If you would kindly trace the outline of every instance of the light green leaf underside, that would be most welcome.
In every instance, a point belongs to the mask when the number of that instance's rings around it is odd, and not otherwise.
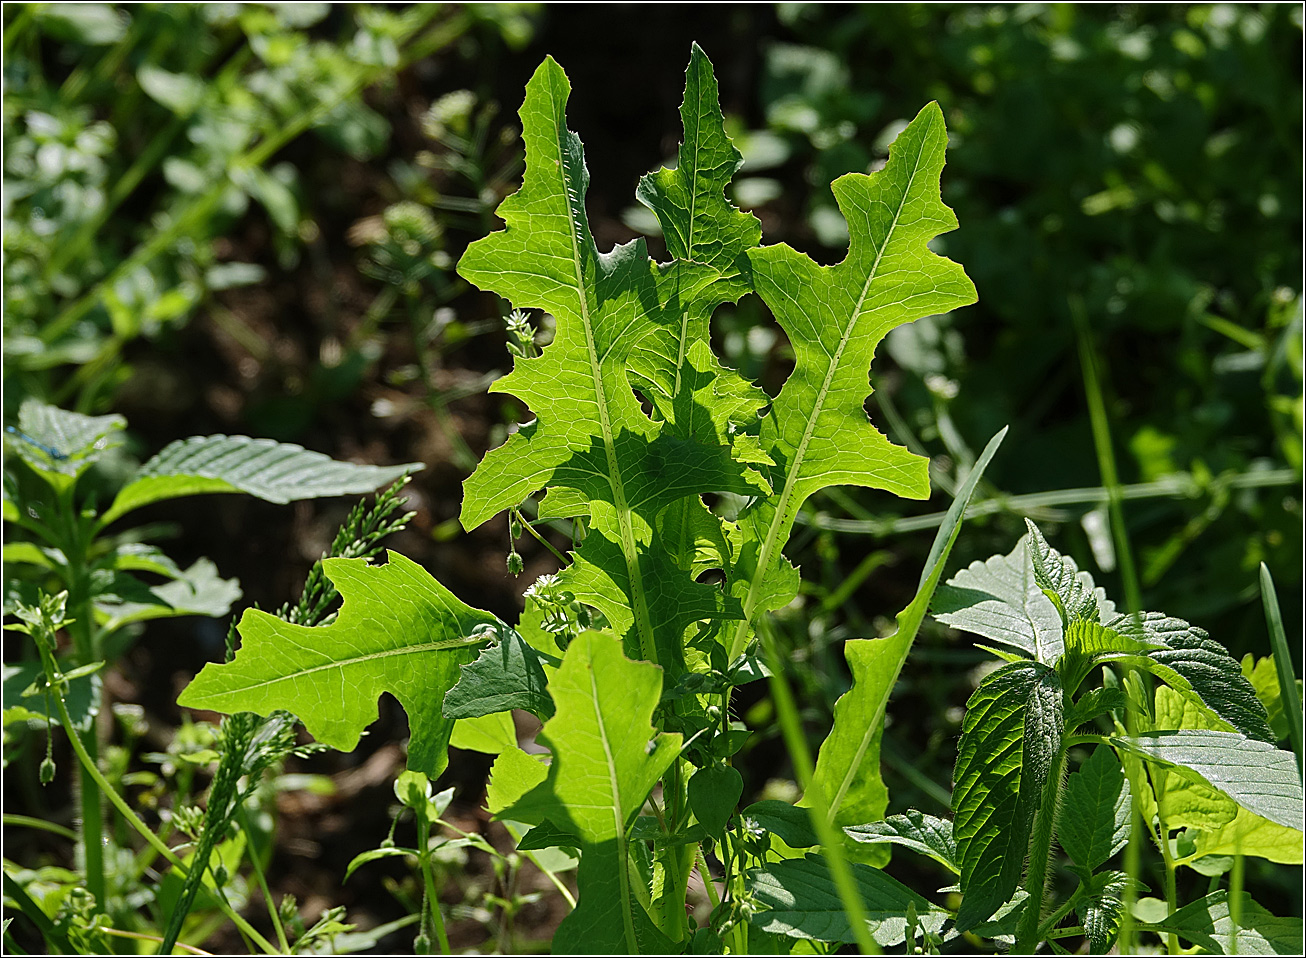
[[[898,615],[896,632],[885,638],[848,640],[843,648],[853,679],[852,688],[836,702],[831,730],[819,749],[813,781],[829,806],[831,822],[842,827],[878,821],[884,817],[888,796],[880,771],[880,744],[889,696],[898,679],[959,532],[965,507],[1006,434],[1005,428],[993,437],[965,480],[936,535],[930,555],[932,561],[923,574],[919,591],[907,608]],[[865,860],[867,864],[881,864],[889,858],[886,850]]]
[[[1112,743],[1150,760],[1193,773],[1252,812],[1280,825],[1300,829],[1303,818],[1302,790],[1293,754],[1234,732],[1198,730],[1159,733],[1155,735],[1111,738]]]
[[[3,665],[3,724],[7,726],[12,722],[23,721],[51,722],[57,726],[62,724],[56,707],[47,712],[47,698],[43,693],[24,697],[23,692],[44,675],[43,666],[37,661],[15,665]],[[89,729],[100,708],[102,679],[98,673],[70,679],[65,695],[65,702],[75,729],[82,731]]]
[[[1286,918],[1273,915],[1253,900],[1245,891],[1241,897],[1237,926],[1232,917],[1228,890],[1221,889],[1183,907],[1150,928],[1158,932],[1172,932],[1212,954],[1270,955],[1300,955],[1303,947],[1303,927],[1301,918]]]
[[[751,924],[767,933],[830,942],[855,943],[856,939],[824,859],[816,856],[772,863],[750,870],[747,876],[753,899],[758,908],[749,918]],[[867,927],[876,943],[883,947],[898,945],[905,941],[908,907],[914,906],[920,927],[938,935],[948,914],[878,869],[855,863],[850,867],[867,916]]]
[[[1028,551],[1029,536],[1024,536],[1010,554],[974,562],[939,588],[934,602],[933,613],[938,620],[954,628],[975,634],[1017,649],[1030,658],[1048,664],[1056,663],[1063,651],[1063,629],[1056,608],[1036,583]]]
[[[126,422],[122,416],[112,415],[93,417],[52,406],[29,397],[20,405],[17,428],[22,434],[5,432],[5,442],[8,447],[58,488],[63,488],[109,449],[121,444]]]
[[[238,579],[221,579],[214,564],[209,559],[200,559],[169,582],[150,588],[142,588],[147,601],[112,601],[112,597],[102,597],[93,604],[97,622],[108,633],[129,623],[161,618],[194,615],[217,617],[225,616],[242,594]]]
[[[498,815],[536,826],[547,819],[582,842],[578,906],[558,929],[554,947],[559,950],[614,953],[629,951],[634,943],[647,942],[651,923],[629,887],[627,829],[639,813],[653,786],[679,752],[680,734],[655,734],[651,719],[661,694],[662,676],[660,668],[625,658],[620,641],[609,634],[587,631],[572,641],[549,685],[557,712],[537,736],[553,755],[545,779]]]
[[[927,241],[956,227],[956,219],[940,198],[940,180],[947,137],[940,107],[931,103],[897,136],[884,169],[871,175],[846,174],[831,185],[849,227],[850,245],[844,261],[826,268],[784,244],[749,251],[755,288],[786,333],[795,355],[795,367],[761,424],[761,449],[777,464],[763,470],[776,494],[760,499],[740,516],[745,539],[738,587],[748,619],[760,608],[775,608],[790,600],[763,584],[782,567],[782,552],[800,506],[811,494],[829,485],[850,484],[882,489],[911,498],[925,498],[929,492],[926,460],[890,443],[867,419],[864,404],[870,390],[868,373],[877,344],[892,328],[922,317],[959,308],[975,301],[975,289],[960,266],[929,251]],[[731,654],[742,649],[746,627],[737,628]]]
[[[1076,772],[1067,778],[1057,832],[1058,841],[1074,862],[1084,868],[1094,870],[1123,847],[1128,842],[1130,825],[1130,787],[1122,767],[1113,750],[1104,746],[1098,746]]]
[[[239,624],[242,645],[231,664],[208,664],[179,698],[180,705],[226,712],[287,710],[298,716],[312,735],[329,746],[347,751],[355,747],[364,729],[378,718],[377,701],[382,692],[392,693],[406,709],[410,724],[409,767],[435,778],[447,763],[447,746],[453,723],[441,715],[441,700],[459,678],[459,666],[475,659],[479,650],[506,627],[492,615],[465,605],[414,562],[392,551],[385,566],[373,566],[361,559],[325,559],[324,571],[343,597],[342,609],[331,625],[316,627],[293,625],[259,610],[246,610]]]
[[[897,844],[934,859],[954,873],[960,873],[952,822],[910,808],[906,813],[890,816],[882,821],[847,827],[843,830],[855,842],[868,844],[879,843]]]
[[[198,494],[243,492],[274,503],[286,503],[302,499],[370,492],[424,466],[420,462],[386,467],[341,462],[292,444],[240,436],[217,436],[193,437],[172,443],[143,465],[134,478],[120,491],[101,521],[107,523],[130,511],[156,501]]]

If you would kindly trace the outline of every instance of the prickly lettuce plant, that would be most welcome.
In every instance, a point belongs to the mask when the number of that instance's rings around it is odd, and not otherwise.
[[[433,778],[445,767],[451,740],[497,753],[487,792],[488,809],[516,831],[523,851],[557,848],[579,851],[578,902],[558,930],[554,948],[570,952],[789,951],[803,940],[933,948],[967,930],[1035,945],[1056,922],[1042,920],[1043,887],[1067,758],[1076,728],[1128,703],[1119,687],[1074,695],[1092,670],[1104,664],[1151,671],[1213,727],[1200,732],[1098,735],[1106,747],[1063,786],[1092,827],[1062,838],[1083,879],[1073,900],[1096,947],[1113,938],[1126,881],[1099,868],[1118,848],[1126,780],[1115,751],[1137,766],[1177,768],[1281,827],[1301,799],[1284,780],[1257,697],[1221,648],[1184,623],[1155,616],[1119,617],[1098,589],[1033,533],[1028,554],[957,576],[942,617],[1016,649],[971,699],[958,765],[954,823],[913,812],[888,818],[877,756],[886,703],[937,586],[971,492],[1002,439],[996,436],[963,486],[892,637],[847,643],[854,687],[837,705],[831,733],[811,762],[768,639],[767,614],[793,600],[799,574],[783,555],[799,508],[817,490],[848,483],[922,499],[929,491],[925,460],[889,443],[867,420],[868,372],[877,344],[892,327],[975,301],[963,269],[929,250],[928,241],[958,225],[939,195],[946,134],[938,105],[927,106],[899,135],[881,172],[843,176],[831,185],[852,237],[845,260],[825,268],[786,246],[761,247],[758,221],[729,204],[725,191],[741,160],[724,131],[711,64],[695,46],[687,72],[678,163],[643,178],[636,195],[660,221],[670,259],[653,262],[642,239],[600,252],[584,211],[588,175],[579,138],[566,128],[567,77],[551,58],[530,79],[521,112],[527,163],[522,187],[498,208],[505,228],[471,245],[457,268],[467,280],[512,302],[515,369],[492,387],[524,401],[532,416],[466,482],[461,521],[469,530],[508,510],[516,538],[528,498],[539,521],[570,520],[575,543],[561,570],[532,584],[516,627],[460,601],[413,562],[393,553],[383,566],[337,557],[323,567],[345,601],[330,624],[293,623],[253,610],[240,620],[241,648],[231,663],[208,666],[182,695],[180,704],[229,712],[289,710],[324,744],[350,750],[377,715],[377,697],[391,692],[410,715],[409,769]],[[733,688],[768,675],[805,794],[800,806],[766,802],[737,813],[743,780],[730,763],[747,733],[728,717]],[[712,311],[752,289],[770,308],[794,347],[795,370],[773,398],[718,362],[708,339]],[[956,915],[877,870],[893,843],[925,853],[961,876],[962,906]],[[723,896],[708,927],[691,928],[684,908],[689,877],[712,850],[725,868]],[[504,713],[527,710],[543,721],[544,760],[517,747]],[[1213,771],[1235,746],[1269,761],[1228,781]],[[540,310],[553,317],[553,341],[538,350],[529,316]],[[962,580],[987,574],[989,593]]]

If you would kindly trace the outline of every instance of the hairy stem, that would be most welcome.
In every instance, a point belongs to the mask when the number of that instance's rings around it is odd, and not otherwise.
[[[1029,896],[1018,927],[1014,952],[1032,954],[1039,940],[1039,929],[1047,882],[1047,873],[1063,781],[1062,772],[1065,761],[1065,747],[1063,742],[1058,748],[1049,768],[1039,808],[1036,815],[1029,847],[1029,867],[1026,875],[1025,890]]]

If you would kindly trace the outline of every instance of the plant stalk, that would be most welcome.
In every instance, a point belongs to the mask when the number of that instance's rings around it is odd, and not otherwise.
[[[1047,774],[1040,805],[1036,815],[1029,847],[1029,867],[1026,875],[1025,890],[1029,896],[1018,926],[1013,953],[1032,954],[1039,941],[1039,930],[1047,883],[1047,874],[1063,782],[1062,773],[1065,764],[1066,748],[1063,741],[1059,746]]]

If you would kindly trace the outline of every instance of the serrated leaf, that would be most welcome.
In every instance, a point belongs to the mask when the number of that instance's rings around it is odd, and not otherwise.
[[[418,462],[386,467],[337,461],[297,445],[247,437],[214,435],[206,437],[193,437],[171,443],[141,467],[131,481],[121,489],[101,521],[104,525],[132,510],[160,500],[200,494],[243,492],[271,502],[282,503],[318,497],[368,493],[424,466]]]
[[[989,918],[1002,903],[1013,897],[1023,869],[1032,824],[1053,757],[1060,744],[1062,694],[1058,674],[1040,663],[1012,663],[987,676],[968,702],[958,749],[953,796],[954,832],[961,869],[962,902],[957,917],[957,928],[964,931]]]
[[[1273,915],[1257,903],[1245,892],[1241,895],[1237,926],[1232,917],[1229,890],[1221,889],[1183,907],[1153,925],[1152,930],[1162,933],[1171,932],[1213,954],[1270,955],[1299,955],[1303,948],[1303,927],[1301,918],[1284,918]]]
[[[1057,832],[1058,841],[1076,864],[1090,871],[1094,870],[1128,843],[1130,830],[1130,787],[1122,766],[1112,749],[1098,745],[1076,772],[1067,777]]]
[[[1108,871],[1093,876],[1083,898],[1076,908],[1089,943],[1091,954],[1105,954],[1109,952],[1118,937],[1124,909],[1123,897],[1129,881],[1124,872]]]
[[[1142,655],[1115,655],[1099,657],[1101,661],[1121,660],[1150,672],[1198,706],[1216,717],[1220,728],[1235,731],[1267,744],[1274,741],[1265,710],[1257,698],[1254,688],[1242,674],[1238,664],[1221,644],[1209,638],[1206,632],[1182,620],[1159,613],[1147,612],[1120,616],[1108,623],[1109,629],[1127,638],[1160,646]]]
[[[470,529],[544,487],[570,489],[571,512],[583,498],[592,525],[574,563],[563,575],[567,589],[602,611],[626,633],[628,651],[678,671],[683,629],[695,616],[739,616],[717,589],[699,582],[675,561],[675,549],[656,534],[658,513],[679,500],[709,491],[756,492],[762,485],[746,464],[734,461],[729,444],[695,433],[691,439],[646,416],[633,390],[631,359],[641,342],[664,327],[680,331],[683,316],[665,300],[642,239],[599,254],[582,208],[588,181],[580,139],[565,127],[564,108],[571,88],[560,66],[548,57],[528,83],[521,114],[527,158],[523,187],[498,207],[507,228],[471,244],[457,267],[464,278],[525,308],[544,309],[555,318],[555,337],[539,357],[517,361],[512,372],[491,387],[520,397],[537,416],[486,457],[466,483],[461,522]],[[714,409],[704,408],[697,413],[714,422]],[[711,391],[698,391],[695,397],[706,401]]]
[[[953,823],[910,808],[906,813],[888,816],[885,820],[847,827],[843,830],[855,842],[866,844],[886,843],[897,844],[932,858],[955,873],[960,874],[956,844],[953,835]]]
[[[1121,689],[1116,687],[1101,687],[1088,690],[1066,712],[1066,728],[1071,731],[1091,721],[1097,717],[1127,707],[1128,698]]]
[[[61,409],[29,397],[19,406],[18,427],[6,427],[5,444],[56,489],[63,490],[107,451],[122,443],[126,422],[122,416],[112,415],[94,417]]]
[[[1029,536],[1021,539],[1010,554],[972,563],[938,588],[933,604],[933,615],[940,621],[956,629],[976,634],[1019,650],[1028,658],[1050,665],[1060,658],[1064,649],[1062,624],[1056,608],[1037,584],[1028,552]]]
[[[857,942],[825,860],[815,855],[772,863],[748,871],[746,877],[753,901],[758,908],[749,918],[750,924],[766,933],[831,942],[852,943]],[[866,915],[867,927],[876,943],[885,948],[905,941],[908,909],[914,907],[918,926],[933,934],[939,934],[948,915],[941,909],[878,869],[855,863],[850,866]]]
[[[545,780],[498,815],[535,825],[547,819],[581,839],[578,904],[558,929],[554,947],[561,951],[620,953],[653,944],[659,936],[630,889],[627,829],[637,816],[654,784],[679,753],[681,735],[655,732],[650,719],[661,695],[661,670],[650,664],[627,660],[617,637],[587,630],[571,642],[549,687],[558,711],[537,736],[553,755]]]
[[[1302,789],[1293,754],[1237,733],[1205,730],[1161,732],[1152,736],[1114,737],[1112,743],[1143,757],[1195,775],[1249,810],[1281,825],[1300,829],[1303,816]]]
[[[947,138],[941,108],[931,103],[897,136],[884,169],[869,175],[850,173],[834,181],[831,189],[849,225],[850,245],[844,261],[825,268],[784,244],[749,251],[755,288],[786,333],[795,355],[795,367],[760,425],[761,450],[777,465],[761,468],[775,494],[759,498],[739,515],[743,541],[733,587],[743,602],[744,622],[737,627],[729,648],[732,658],[744,649],[750,621],[757,612],[778,608],[792,599],[792,593],[776,585],[786,566],[782,554],[799,508],[810,495],[830,485],[847,484],[883,489],[911,498],[925,498],[929,492],[926,460],[892,444],[867,419],[864,404],[870,390],[867,375],[877,344],[890,329],[922,317],[974,303],[975,289],[960,266],[928,250],[928,240],[957,226],[953,212],[940,201],[940,180]]]
[[[853,639],[845,643],[844,652],[853,680],[851,689],[836,701],[832,727],[819,749],[813,781],[827,803],[831,822],[840,827],[859,825],[884,818],[888,796],[880,774],[880,747],[888,701],[920,627],[960,529],[964,511],[984,471],[1007,433],[1005,428],[992,438],[957,493],[936,537],[915,598],[897,617],[897,627],[892,635],[875,640]],[[888,849],[863,860],[868,864],[881,865],[888,860]]]
[[[445,716],[452,719],[465,719],[518,708],[528,711],[545,721],[554,715],[554,705],[547,689],[547,680],[539,653],[525,642],[517,632],[507,628],[502,642],[484,650],[474,663],[463,667],[458,683],[445,696],[442,708]]]
[[[1060,607],[1065,624],[1081,621],[1101,622],[1097,588],[1088,572],[1079,570],[1071,557],[1063,555],[1049,545],[1033,522],[1026,518],[1029,535],[1029,553],[1036,582]]]
[[[226,712],[286,710],[298,716],[313,736],[333,748],[352,751],[365,728],[377,719],[377,700],[382,692],[390,692],[404,707],[410,722],[409,767],[435,778],[447,763],[447,746],[453,723],[440,713],[441,700],[458,679],[460,665],[473,661],[480,649],[506,627],[494,616],[464,604],[414,562],[392,551],[385,566],[372,566],[362,559],[328,558],[322,567],[344,600],[333,623],[318,627],[296,626],[257,609],[246,610],[239,623],[242,645],[231,664],[208,664],[177,700],[181,706]]]

